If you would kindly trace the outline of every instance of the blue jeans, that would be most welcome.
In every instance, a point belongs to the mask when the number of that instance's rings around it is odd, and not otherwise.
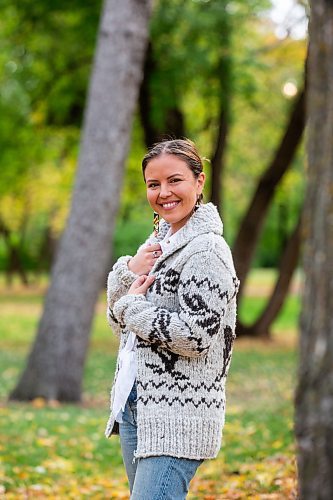
[[[134,450],[136,450],[137,442],[136,399],[137,401],[136,385],[135,382],[127,401],[123,415],[123,422],[119,424],[120,441],[122,450],[123,459],[125,466],[129,483],[131,495],[131,500],[184,500],[187,494],[190,482],[199,466],[204,460],[198,460],[168,456],[153,456],[145,458],[139,458],[134,460]]]

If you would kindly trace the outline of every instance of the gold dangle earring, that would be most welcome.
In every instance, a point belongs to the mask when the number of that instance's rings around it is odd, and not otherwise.
[[[160,217],[158,213],[156,212],[154,212],[153,217],[153,223],[154,235],[157,236],[159,231],[159,223]]]

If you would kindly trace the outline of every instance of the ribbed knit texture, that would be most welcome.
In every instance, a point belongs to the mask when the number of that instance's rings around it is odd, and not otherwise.
[[[114,266],[108,277],[108,320],[115,333],[120,337],[120,350],[124,346],[130,330],[138,336],[137,351],[137,407],[138,445],[134,456],[141,457],[164,455],[196,459],[214,458],[219,453],[225,416],[225,384],[230,363],[235,332],[236,314],[236,296],[239,285],[230,250],[222,236],[223,226],[215,206],[210,203],[199,207],[177,234],[177,244],[158,258],[151,272],[156,278],[146,295],[127,295],[127,291],[137,275],[128,270],[127,264],[131,256],[121,257]],[[163,220],[158,237],[152,236],[144,243],[156,243],[163,239],[170,226]],[[106,430],[106,437],[117,431],[114,420],[111,415]],[[111,390],[111,408],[113,397]]]

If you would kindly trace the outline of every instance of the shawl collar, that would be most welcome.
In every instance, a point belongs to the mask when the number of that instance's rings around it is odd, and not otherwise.
[[[211,203],[209,203],[200,205],[187,222],[177,233],[177,240],[170,250],[163,253],[157,260],[151,272],[152,275],[164,260],[178,250],[183,247],[196,237],[203,234],[212,232],[219,235],[223,235],[223,224],[216,207]],[[162,219],[160,223],[160,229],[157,236],[153,236],[149,239],[149,243],[155,244],[163,240],[171,225]]]

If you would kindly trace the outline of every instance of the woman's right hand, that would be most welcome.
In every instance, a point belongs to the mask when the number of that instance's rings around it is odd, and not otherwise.
[[[129,270],[136,274],[140,276],[143,275],[148,275],[154,265],[156,261],[162,254],[162,252],[160,244],[153,244],[145,247],[139,250],[135,256],[129,260],[128,265]]]

